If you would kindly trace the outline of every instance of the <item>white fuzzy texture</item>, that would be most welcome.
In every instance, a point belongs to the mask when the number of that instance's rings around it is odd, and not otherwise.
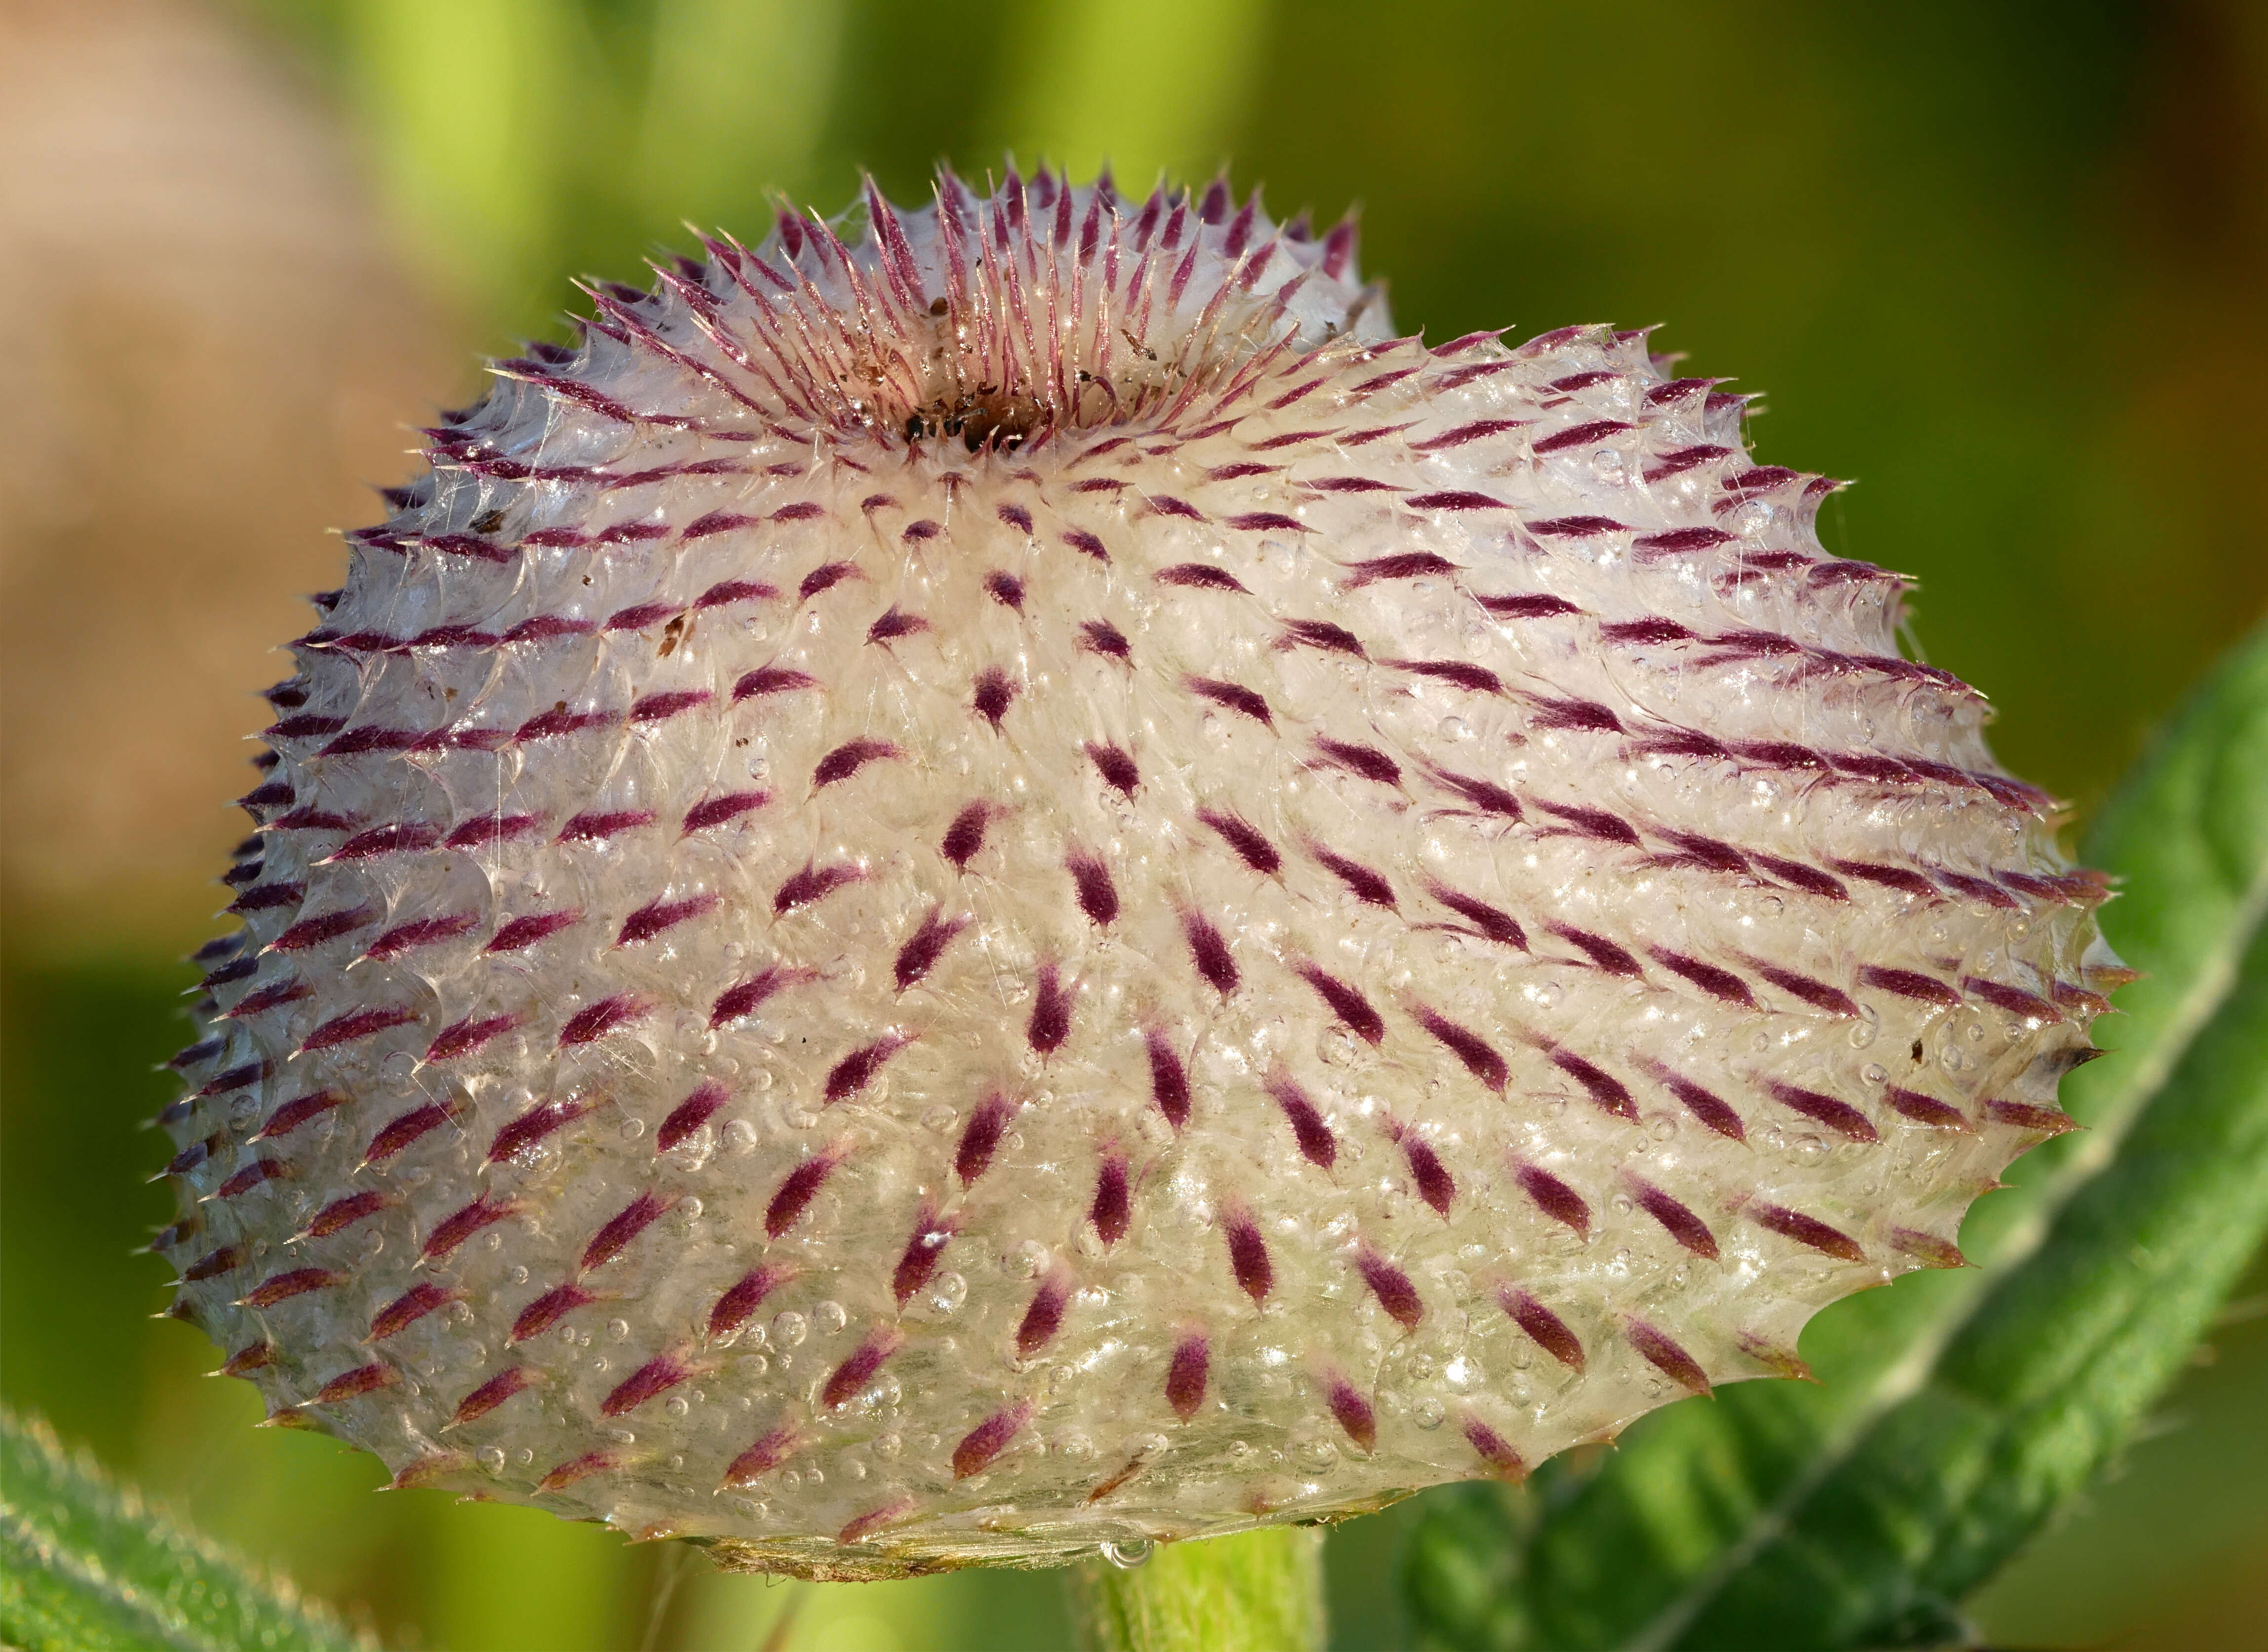
[[[1735,399],[1663,379],[1638,335],[1573,328],[1520,345],[1392,340],[1339,235],[1322,244],[1219,206],[1136,205],[1043,178],[981,203],[941,186],[959,229],[880,208],[855,250],[799,222],[754,255],[725,245],[638,301],[611,291],[572,361],[515,363],[488,402],[435,433],[432,475],[356,548],[280,704],[238,961],[215,948],[214,1039],[184,1057],[180,1302],[284,1415],[353,1440],[415,1481],[718,1543],[731,1563],[837,1576],[1068,1558],[1108,1539],[1177,1538],[1375,1506],[1432,1482],[1523,1469],[1708,1382],[1795,1371],[1797,1332],[1820,1305],[1953,1251],[1967,1204],[2043,1132],[2112,969],[2035,794],[2006,780],[1984,746],[1978,697],[1896,656],[1899,581],[1819,550],[1815,478],[1754,466]],[[736,1325],[719,1301],[763,1268],[781,1281]],[[593,1240],[648,1195],[661,1213],[606,1255]],[[540,1297],[570,1285],[588,1297],[513,1341]],[[1160,1047],[1187,1073],[1187,1116],[1157,1089]],[[779,1191],[817,1157],[833,1169],[799,1206]],[[735,793],[762,802],[692,829],[689,813]],[[926,1279],[903,1263],[919,1226],[939,1235]],[[906,955],[925,923],[952,932],[932,960]],[[1049,978],[1069,1004],[1060,1038],[1043,1025]],[[556,926],[523,946],[504,926],[549,913]],[[1096,1190],[1124,1170],[1123,1231]],[[987,1155],[980,1114],[1012,1109]]]

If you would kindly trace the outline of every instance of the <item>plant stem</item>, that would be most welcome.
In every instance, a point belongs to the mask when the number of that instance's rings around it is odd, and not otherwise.
[[[1098,1560],[1083,1563],[1072,1574],[1073,1610],[1089,1652],[1321,1652],[1325,1638],[1321,1530],[1279,1526],[1226,1538],[1162,1545],[1142,1565],[1130,1569]]]

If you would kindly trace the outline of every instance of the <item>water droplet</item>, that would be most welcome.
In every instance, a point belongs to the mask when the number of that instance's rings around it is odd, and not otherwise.
[[[1327,1472],[1336,1465],[1339,1457],[1338,1449],[1331,1441],[1321,1438],[1309,1438],[1295,1449],[1295,1457],[1302,1468],[1311,1472],[1319,1474]]]
[[[667,1157],[683,1172],[695,1173],[703,1169],[715,1153],[718,1140],[717,1133],[712,1126],[704,1124],[671,1150]]]
[[[481,1449],[477,1455],[479,1462],[483,1470],[492,1475],[501,1474],[506,1464],[506,1455],[500,1447],[490,1446]]]
[[[608,1322],[607,1327],[608,1334],[616,1341],[626,1339],[630,1334],[630,1327],[628,1322],[622,1318],[615,1318]]]
[[[957,1110],[947,1105],[939,1104],[929,1109],[923,1114],[921,1122],[925,1128],[940,1134],[950,1131],[957,1120]]]
[[[757,1132],[754,1124],[743,1119],[735,1119],[726,1124],[722,1133],[725,1150],[735,1156],[744,1156],[753,1152],[757,1145]]]
[[[1889,1076],[1887,1070],[1879,1064],[1869,1063],[1861,1071],[1861,1078],[1871,1086],[1886,1084]]]
[[[1473,731],[1470,725],[1463,719],[1454,716],[1443,718],[1438,726],[1438,731],[1442,738],[1453,741],[1463,741],[1470,738]]]
[[[903,1445],[902,1437],[894,1431],[879,1435],[873,1442],[873,1449],[875,1455],[887,1461],[895,1459],[901,1454]]]
[[[524,1286],[531,1277],[529,1269],[524,1265],[515,1265],[510,1270],[508,1277],[512,1284]]]
[[[1412,1410],[1412,1419],[1421,1429],[1432,1430],[1440,1427],[1445,1418],[1446,1409],[1440,1399],[1429,1396],[1419,1399]]]
[[[847,1323],[848,1317],[847,1310],[838,1302],[830,1300],[819,1302],[813,1310],[813,1321],[821,1335],[832,1334],[842,1330]]]
[[[637,1141],[644,1136],[646,1127],[643,1119],[630,1118],[621,1125],[620,1133],[624,1141]]]
[[[1100,1545],[1101,1557],[1111,1565],[1123,1569],[1132,1569],[1147,1563],[1154,1551],[1155,1545],[1148,1539],[1134,1538],[1123,1541],[1106,1541]]]
[[[799,1346],[807,1334],[807,1323],[801,1314],[790,1310],[780,1313],[772,1323],[770,1331],[773,1341],[782,1347],[791,1348]]]
[[[690,1407],[688,1400],[683,1396],[674,1396],[666,1404],[665,1408],[670,1415],[675,1418],[682,1418],[688,1414]]]
[[[939,1313],[949,1314],[957,1310],[966,1300],[968,1287],[966,1280],[956,1272],[946,1272],[937,1277],[929,1297],[932,1306]]]

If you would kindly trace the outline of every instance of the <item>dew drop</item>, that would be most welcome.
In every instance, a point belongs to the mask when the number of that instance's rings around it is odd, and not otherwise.
[[[1100,1545],[1101,1557],[1114,1567],[1123,1569],[1132,1569],[1145,1564],[1154,1552],[1154,1544],[1148,1539],[1134,1538],[1123,1541],[1106,1541]]]
[[[1447,1409],[1440,1399],[1428,1396],[1418,1401],[1412,1410],[1412,1419],[1420,1428],[1429,1431],[1439,1427],[1444,1420]]]
[[[1339,1458],[1338,1448],[1328,1439],[1312,1438],[1296,1447],[1295,1457],[1300,1466],[1310,1472],[1320,1474],[1327,1472],[1336,1465]]]
[[[782,1347],[791,1348],[799,1346],[807,1334],[807,1324],[804,1316],[792,1309],[778,1315],[772,1323],[770,1332],[773,1340]]]
[[[848,1311],[838,1302],[829,1300],[817,1303],[813,1311],[813,1320],[821,1335],[833,1334],[842,1330],[848,1322]]]
[[[957,1310],[966,1300],[968,1288],[966,1280],[956,1272],[946,1272],[937,1277],[930,1294],[931,1303],[937,1311],[943,1314],[950,1314]]]
[[[724,1149],[734,1156],[745,1156],[753,1152],[757,1145],[757,1132],[754,1124],[743,1119],[736,1119],[726,1124],[722,1133]]]
[[[646,1128],[644,1119],[630,1118],[622,1125],[620,1132],[622,1138],[626,1141],[637,1141],[644,1136]]]
[[[482,1468],[491,1475],[500,1475],[506,1465],[506,1455],[500,1447],[490,1446],[481,1449],[477,1456]]]

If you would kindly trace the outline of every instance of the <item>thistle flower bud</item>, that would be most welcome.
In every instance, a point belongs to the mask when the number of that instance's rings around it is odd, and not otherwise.
[[[791,212],[758,251],[719,239],[643,291],[600,284],[579,343],[497,364],[497,387],[430,432],[430,474],[392,493],[279,685],[232,902],[242,928],[205,950],[207,1036],[177,1060],[178,1315],[206,1329],[275,1412],[377,1452],[404,1484],[432,1484],[709,1544],[726,1564],[844,1578],[1019,1562],[1366,1509],[1437,1481],[1506,1476],[1716,1383],[1800,1372],[1797,1333],[1821,1305],[1916,1267],[1955,1265],[1961,1214],[2019,1151],[2067,1126],[2054,1094],[2117,979],[2089,917],[2104,888],[2057,852],[2049,800],[1992,762],[1974,691],[1896,652],[1901,579],[1821,551],[1812,514],[1830,483],[1749,456],[1740,397],[1666,372],[1638,333],[1570,327],[1518,343],[1395,336],[1344,225],[1320,239],[1211,190],[1137,202],[1042,173],[980,199],[948,173],[917,214],[868,195],[856,234]]]

